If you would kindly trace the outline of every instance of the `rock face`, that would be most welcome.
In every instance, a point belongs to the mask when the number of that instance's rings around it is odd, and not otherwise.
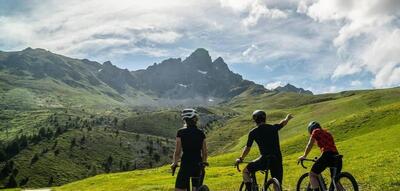
[[[192,97],[203,97],[228,98],[233,97],[252,87],[256,87],[260,89],[264,89],[262,86],[243,79],[241,75],[233,73],[228,67],[224,60],[220,57],[213,61],[212,60],[207,50],[200,48],[195,51],[188,57],[184,60],[178,59],[169,59],[164,61],[159,64],[155,64],[149,67],[145,70],[139,70],[132,73],[140,80],[141,88],[144,89],[150,90],[161,97],[172,98],[178,99]]]
[[[302,88],[298,88],[290,84],[288,84],[282,87],[280,86],[274,89],[275,91],[282,92],[290,92],[302,94],[306,94],[313,95],[313,92],[309,91],[310,90],[305,90]]]
[[[124,93],[126,89],[126,86],[135,87],[133,88],[138,87],[137,80],[130,72],[126,69],[123,70],[114,65],[109,61],[103,63],[101,69],[99,69],[97,73],[97,77],[103,81],[105,83],[114,89],[119,93]]]

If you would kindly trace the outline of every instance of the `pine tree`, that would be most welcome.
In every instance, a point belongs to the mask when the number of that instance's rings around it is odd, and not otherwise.
[[[38,161],[39,160],[39,156],[36,152],[35,154],[31,159],[31,165]]]
[[[14,176],[15,175],[10,175],[9,179],[5,186],[5,188],[14,188],[18,186],[18,185]]]

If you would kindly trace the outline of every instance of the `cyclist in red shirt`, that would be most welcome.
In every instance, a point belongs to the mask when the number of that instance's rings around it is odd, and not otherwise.
[[[318,179],[318,175],[322,173],[327,167],[337,167],[336,175],[338,175],[342,168],[342,159],[336,156],[339,154],[337,149],[332,135],[326,130],[321,128],[320,123],[313,121],[308,125],[308,131],[311,135],[308,143],[304,152],[303,156],[299,157],[299,161],[305,159],[311,150],[315,142],[316,142],[321,151],[321,155],[314,164],[309,174],[310,178],[311,189],[314,191],[318,191],[319,189]],[[333,172],[331,169],[331,175]]]

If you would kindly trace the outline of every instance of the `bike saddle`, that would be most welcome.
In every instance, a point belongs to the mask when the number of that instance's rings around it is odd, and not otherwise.
[[[343,155],[335,155],[335,158],[338,159],[342,159],[343,157]]]

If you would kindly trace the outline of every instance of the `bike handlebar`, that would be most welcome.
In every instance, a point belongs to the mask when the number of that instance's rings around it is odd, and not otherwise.
[[[242,172],[241,171],[239,167],[240,164],[243,163],[251,163],[249,162],[241,162],[239,163],[235,163],[235,165],[234,165],[238,171],[238,172]]]
[[[318,158],[316,157],[313,159],[303,159],[299,161],[298,161],[297,165],[298,164],[300,163],[303,168],[306,169],[307,169],[306,165],[305,167],[303,163],[305,161],[316,162]]]
[[[200,168],[204,168],[210,165],[209,164],[208,162],[207,162],[201,162],[198,164],[202,167]],[[179,166],[180,165],[176,165],[172,167],[171,168],[172,172],[172,176],[174,176],[176,170]]]
[[[180,166],[178,165],[171,167],[172,171],[172,176],[174,176],[177,166],[178,167]]]

